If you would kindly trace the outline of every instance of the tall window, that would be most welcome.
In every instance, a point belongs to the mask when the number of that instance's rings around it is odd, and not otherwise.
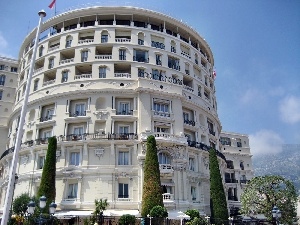
[[[79,136],[83,134],[83,127],[74,127],[73,134],[78,135],[79,135]]]
[[[81,54],[81,62],[84,62],[88,60],[88,51],[82,51]]]
[[[124,115],[128,115],[129,111],[129,103],[127,102],[120,102],[119,107],[119,114]]]
[[[5,69],[5,65],[0,65],[0,70],[4,70]]]
[[[153,107],[154,111],[159,112],[163,112],[168,113],[169,111],[169,103],[167,102],[154,102],[154,103]]]
[[[129,132],[129,126],[120,126],[119,129],[119,133],[122,134],[128,134]]]
[[[74,166],[78,166],[80,163],[80,153],[78,152],[71,152],[70,155],[70,162],[69,164]]]
[[[34,84],[33,91],[37,91],[38,89],[38,87],[39,79],[35,79],[37,80],[34,80]]]
[[[42,169],[44,165],[45,160],[45,156],[39,156],[38,161],[38,169]]]
[[[52,130],[47,130],[49,131],[44,131],[43,134],[43,139],[47,139],[51,137],[52,135]]]
[[[189,119],[189,113],[185,112],[183,112],[183,117],[184,121],[188,121]]]
[[[49,61],[48,69],[52,69],[54,66],[54,58],[50,58]]]
[[[5,83],[6,76],[4,75],[0,75],[0,85],[4,85]]]
[[[106,67],[99,67],[99,78],[106,78]]]
[[[146,70],[139,68],[138,68],[138,77],[144,77],[145,73],[144,75],[145,71]]]
[[[108,35],[106,34],[102,34],[101,37],[101,43],[107,43],[108,41]]]
[[[68,193],[68,199],[75,199],[77,198],[78,184],[79,183],[74,183],[76,184],[69,184]]]
[[[17,73],[18,69],[17,67],[11,67],[11,72],[13,72]]]
[[[129,152],[127,151],[119,151],[118,160],[118,165],[129,165]]]
[[[86,115],[85,104],[83,103],[79,103],[81,104],[76,104],[75,106],[75,110],[76,116],[84,116]]]
[[[71,47],[72,39],[71,35],[70,37],[69,35],[66,40],[66,45],[65,46],[66,48]]]
[[[244,170],[244,162],[242,160],[240,163],[240,169],[243,170]]]
[[[3,90],[0,90],[0,100],[2,100],[3,92]]]
[[[159,164],[171,164],[171,160],[170,156],[166,153],[161,152],[161,154],[160,152],[158,156]]]
[[[123,183],[119,183],[118,198],[129,198],[128,185],[128,184]]]
[[[195,171],[195,158],[189,158],[189,170],[194,171]]]
[[[54,108],[49,108],[51,109],[47,109],[46,112],[46,120],[51,120],[53,115],[54,115]]]
[[[39,57],[43,56],[43,52],[44,48],[43,46],[44,45],[40,46],[39,51]]]
[[[161,56],[160,54],[156,54],[156,65],[162,65]]]
[[[119,52],[119,60],[126,60],[126,49],[120,49]]]
[[[193,201],[197,200],[196,199],[196,187],[192,186],[191,187],[191,196]]]
[[[68,71],[63,71],[62,74],[62,81],[60,82],[64,83],[62,82],[67,82],[68,80]]]

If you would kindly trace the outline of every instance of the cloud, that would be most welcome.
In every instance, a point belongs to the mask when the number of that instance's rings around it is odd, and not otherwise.
[[[8,46],[8,42],[7,42],[1,32],[0,33],[0,49],[6,48]]]
[[[279,104],[279,111],[282,121],[287,123],[294,124],[300,122],[300,97],[292,96],[287,96],[289,97],[285,97]]]
[[[243,93],[243,94],[240,99],[241,103],[244,104],[250,104],[250,103],[252,104],[256,102],[257,102],[257,100],[261,99],[263,95],[256,89],[250,89],[252,88],[248,89]]]
[[[257,132],[249,135],[251,153],[254,155],[269,154],[274,154],[278,153],[282,150],[282,146],[284,142],[280,135],[275,132],[271,130],[261,130]]]

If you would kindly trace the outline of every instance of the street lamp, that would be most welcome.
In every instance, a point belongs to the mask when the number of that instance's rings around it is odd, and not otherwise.
[[[233,222],[234,218],[233,217],[229,217],[228,220],[230,221],[230,225],[233,225]]]
[[[152,218],[148,213],[147,217],[150,218],[150,225],[152,224],[151,221]]]
[[[271,212],[272,212],[272,217],[274,221],[275,219],[276,224],[279,224],[279,220],[281,217],[281,212],[277,206],[274,206]]]
[[[42,223],[43,225],[43,220],[46,221],[47,221],[47,219],[43,219],[42,216],[42,210],[46,207],[46,203],[47,199],[45,196],[41,196],[39,200],[40,200],[39,205],[41,210],[38,223],[41,225]],[[27,206],[28,206],[27,213],[28,211],[29,216],[34,214],[35,208],[35,203],[31,200]],[[57,204],[54,203],[54,200],[49,206],[49,211],[50,217],[54,215],[56,210]],[[51,217],[50,220],[52,219]]]
[[[207,219],[207,224],[209,224],[210,218],[210,216],[205,216],[206,221]]]

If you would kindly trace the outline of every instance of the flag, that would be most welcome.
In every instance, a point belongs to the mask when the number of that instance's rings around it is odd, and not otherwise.
[[[51,9],[53,8],[56,2],[56,0],[52,0],[52,1],[48,7]]]

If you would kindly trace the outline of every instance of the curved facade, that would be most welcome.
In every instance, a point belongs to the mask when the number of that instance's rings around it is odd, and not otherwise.
[[[214,64],[213,55],[206,41],[194,30],[182,23],[168,16],[148,10],[128,7],[93,7],[66,12],[44,22],[38,47],[23,134],[22,145],[19,155],[18,169],[19,180],[16,185],[15,196],[27,190],[33,196],[38,189],[47,147],[47,137],[54,136],[58,137],[56,201],[60,209],[79,210],[93,209],[94,199],[107,198],[112,209],[140,209],[142,200],[143,166],[146,151],[145,142],[149,134],[156,137],[159,157],[164,203],[168,209],[184,210],[190,208],[195,208],[209,215],[209,183],[208,150],[209,146],[220,149],[219,138],[221,126],[217,113],[213,68]],[[7,150],[1,155],[2,179],[1,205],[4,203],[9,167],[11,162],[28,72],[33,49],[34,31],[25,38],[20,51],[20,71],[15,103],[9,124],[11,135],[6,141]],[[220,167],[225,168],[225,157],[219,151]]]

